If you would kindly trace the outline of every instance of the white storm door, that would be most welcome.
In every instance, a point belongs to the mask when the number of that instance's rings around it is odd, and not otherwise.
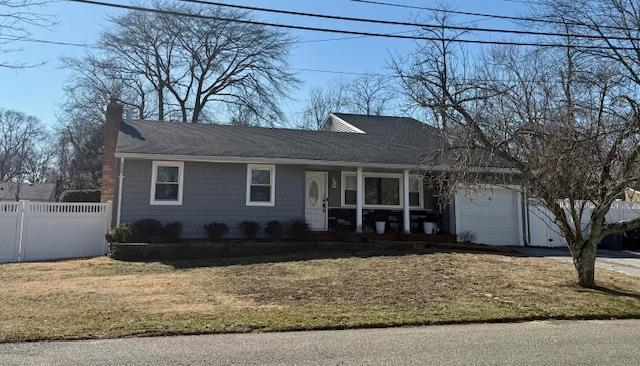
[[[310,230],[327,230],[327,172],[306,172],[305,197],[305,218]]]

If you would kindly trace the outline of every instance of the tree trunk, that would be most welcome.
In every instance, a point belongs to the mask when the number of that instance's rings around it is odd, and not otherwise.
[[[587,242],[582,245],[582,249],[579,256],[574,256],[573,261],[578,274],[578,283],[581,287],[592,288],[596,287],[595,278],[595,263],[597,243],[593,243]]]

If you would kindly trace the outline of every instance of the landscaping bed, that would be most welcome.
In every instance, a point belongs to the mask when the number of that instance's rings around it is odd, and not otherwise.
[[[419,240],[425,238],[417,237],[412,240],[409,236],[405,241],[379,240],[385,237],[369,236],[361,238],[367,241],[344,241],[340,242],[325,240],[303,241],[254,241],[230,240],[217,242],[197,241],[186,241],[174,243],[110,243],[110,256],[115,259],[132,261],[137,260],[190,259],[241,257],[268,255],[283,255],[293,253],[335,252],[349,252],[353,254],[363,251],[419,252],[433,247],[448,248],[458,250],[470,250],[496,252],[504,249],[489,246],[454,243],[454,236],[432,235],[437,239],[450,239],[450,242],[443,243]]]
[[[551,318],[577,319],[640,318],[640,279],[605,270],[598,270],[597,277],[602,290],[588,290],[576,287],[573,265],[540,258],[525,258],[503,253],[463,253],[433,246],[422,254],[382,253],[372,250],[353,256],[348,253],[312,253],[206,260],[147,262],[124,262],[105,257],[47,263],[21,263],[0,265],[0,342],[118,337],[140,335],[166,335],[231,332],[353,328],[476,322],[514,321]]]

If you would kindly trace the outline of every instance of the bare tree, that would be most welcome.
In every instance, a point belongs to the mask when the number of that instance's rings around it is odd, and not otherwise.
[[[25,160],[24,165],[25,167],[23,176],[23,180],[31,184],[36,183],[57,182],[58,175],[56,169],[55,162],[56,152],[55,145],[49,145],[44,142],[41,142],[38,147],[35,154],[30,154]]]
[[[399,80],[409,104],[409,108],[416,105],[428,108],[431,116],[428,120],[433,126],[441,128],[447,133],[449,128],[447,121],[448,112],[447,108],[446,97],[439,86],[442,85],[455,94],[464,94],[466,90],[464,84],[448,85],[449,80],[458,80],[466,78],[466,73],[470,66],[467,51],[461,44],[456,42],[465,32],[450,29],[446,27],[453,24],[453,18],[446,12],[435,11],[422,19],[424,23],[428,23],[438,25],[438,27],[425,27],[420,30],[424,37],[432,37],[434,41],[420,43],[416,48],[415,53],[408,57],[396,57],[391,60],[390,66],[396,75],[409,73],[415,77],[400,77]],[[426,81],[427,79],[431,81],[438,81],[438,85]],[[448,10],[444,6],[442,10]],[[439,98],[433,98],[439,94]]]
[[[227,12],[217,8],[198,12],[206,15],[231,19],[227,21],[204,21],[194,18],[164,17],[164,25],[176,39],[180,67],[176,70],[164,69],[168,89],[178,103],[183,121],[198,122],[203,111],[210,105],[235,105],[252,112],[257,119],[273,125],[284,117],[277,102],[285,96],[289,88],[298,84],[298,80],[288,70],[286,61],[288,56],[291,39],[283,33],[263,26],[237,23],[233,21],[246,19],[247,15],[243,13]],[[187,8],[191,13],[196,10]]]
[[[44,168],[50,164],[50,154],[45,152],[43,146],[48,135],[40,121],[36,118],[17,111],[7,110],[0,110],[0,181],[5,182],[11,181],[20,182],[26,180],[34,183],[45,179],[45,174],[39,174]]]
[[[415,67],[427,60],[443,60],[441,51],[431,46],[420,47],[407,64],[395,63],[396,72],[409,94],[416,103],[441,115],[449,127],[448,144],[438,159],[439,164],[448,165],[447,188],[451,193],[459,182],[474,184],[487,181],[505,185],[517,183],[523,193],[538,200],[549,209],[572,254],[580,286],[595,287],[595,254],[597,245],[604,236],[640,227],[640,220],[621,222],[606,222],[606,215],[615,199],[621,195],[626,187],[640,181],[639,159],[640,147],[640,111],[632,79],[626,76],[625,66],[616,65],[580,48],[566,27],[567,36],[564,40],[566,47],[554,49],[532,49],[497,48],[474,64],[455,61],[456,74]],[[477,167],[504,167],[510,174],[488,174]],[[465,60],[464,55],[453,54],[454,59]]]
[[[124,72],[116,60],[107,58],[100,59],[90,53],[79,59],[63,58],[63,63],[70,72],[70,77],[64,87],[65,99],[59,111],[54,153],[57,164],[58,181],[60,189],[87,189],[99,186],[101,170],[102,138],[102,128],[106,115],[106,106],[113,95],[123,102],[125,117],[144,119],[154,116],[156,112],[155,94],[143,76]]]
[[[46,1],[22,0],[0,0],[0,56],[19,51],[19,48],[15,48],[14,44],[19,41],[28,40],[31,34],[30,27],[48,27],[54,25],[55,21],[54,17],[36,12],[36,8],[46,3]],[[22,68],[32,66],[25,63],[17,63],[4,59],[0,59],[0,68]]]
[[[70,120],[103,121],[106,112],[105,107],[112,96],[118,98],[124,106],[125,115],[130,118],[146,119],[156,115],[155,94],[153,90],[140,75],[128,73],[121,69],[118,61],[113,58],[109,59],[100,59],[90,53],[81,58],[62,58],[63,66],[70,72],[70,77],[64,86],[65,100],[60,111],[60,119]]]
[[[297,127],[306,129],[319,130],[323,125],[328,115],[333,112],[347,112],[351,111],[348,94],[347,85],[344,79],[338,78],[330,82],[324,87],[318,87],[311,89],[308,99],[302,113],[301,122],[297,124]]]
[[[394,80],[393,78],[380,75],[368,74],[363,74],[350,81],[348,87],[348,97],[353,110],[357,113],[368,115],[383,115],[391,109],[393,103],[396,98],[392,84]]]
[[[65,125],[60,125],[56,132],[55,153],[56,169],[58,185],[61,190],[70,189],[89,189],[99,187],[100,183],[103,140],[102,120],[88,120],[69,120]]]
[[[286,34],[263,26],[234,22],[248,19],[246,14],[226,11],[215,7],[202,8],[159,2],[155,5],[160,8],[226,19],[220,20],[176,16],[171,14],[133,11],[111,18],[111,28],[104,32],[98,41],[99,49],[80,59],[66,59],[66,65],[72,69],[75,79],[68,95],[73,94],[77,84],[87,84],[99,94],[85,93],[86,88],[79,88],[80,97],[103,101],[114,95],[118,96],[125,105],[137,110],[140,117],[162,120],[174,117],[184,122],[202,122],[205,116],[217,116],[219,120],[229,117],[223,114],[230,104],[253,114],[251,118],[270,125],[277,124],[284,117],[278,104],[299,81],[288,71],[287,62],[291,40]]]
[[[395,79],[377,74],[364,74],[350,79],[338,78],[330,81],[323,87],[317,87],[310,90],[309,96],[301,115],[301,121],[296,127],[308,129],[321,129],[328,115],[333,112],[352,113],[370,115],[382,115],[392,110],[398,102],[398,98],[394,90]]]
[[[164,120],[168,111],[167,107],[168,79],[176,66],[176,33],[166,27],[173,26],[165,20],[170,15],[159,14],[137,11],[131,11],[121,16],[117,16],[110,19],[112,27],[103,33],[98,42],[101,52],[92,54],[89,58],[85,58],[84,63],[94,64],[98,66],[98,71],[113,77],[114,73],[118,75],[115,79],[125,80],[129,79],[145,85],[140,89],[154,92],[156,119]],[[140,104],[143,100],[128,100],[122,96],[120,98],[125,104],[134,105],[138,104],[140,110],[145,110]],[[102,97],[110,98],[115,92],[111,90],[111,94],[103,94]],[[157,8],[163,5],[157,3]],[[92,60],[100,60],[92,63]]]

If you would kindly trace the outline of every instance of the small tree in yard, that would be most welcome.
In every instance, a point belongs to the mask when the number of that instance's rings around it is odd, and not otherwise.
[[[436,159],[438,164],[448,166],[447,173],[439,178],[450,194],[458,182],[475,184],[489,180],[496,184],[517,184],[527,196],[534,197],[549,209],[572,254],[580,286],[595,287],[595,255],[597,245],[604,236],[640,228],[640,219],[623,222],[606,222],[606,215],[614,201],[621,196],[625,188],[640,181],[639,157],[640,151],[640,100],[635,91],[640,82],[635,72],[640,62],[632,51],[621,51],[622,44],[629,48],[640,43],[627,41],[608,42],[604,35],[611,36],[616,30],[598,31],[596,24],[620,24],[626,13],[598,11],[592,7],[589,17],[581,18],[567,1],[558,20],[569,24],[591,18],[592,26],[573,29],[568,25],[562,28],[567,37],[553,37],[553,43],[563,43],[566,47],[546,48],[495,48],[475,62],[464,57],[465,49],[456,50],[444,40],[423,45],[408,59],[392,61],[394,68],[410,98],[417,104],[434,111],[448,142]],[[478,166],[504,166],[505,174],[489,174]],[[603,36],[578,41],[573,37],[577,33]],[[604,47],[595,51],[583,42]],[[625,1],[609,0],[600,2],[621,4]],[[618,52],[627,52],[625,56],[615,60]],[[638,13],[634,26],[638,34]],[[570,21],[564,17],[573,15],[577,18]]]

